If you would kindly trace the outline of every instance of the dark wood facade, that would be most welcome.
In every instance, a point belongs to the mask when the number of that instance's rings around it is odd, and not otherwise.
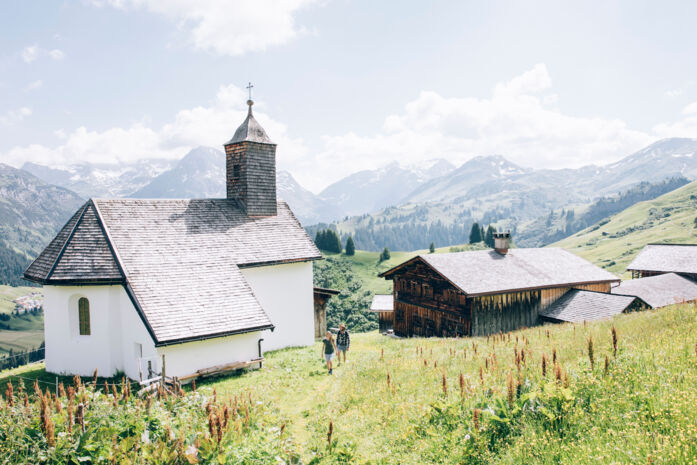
[[[510,331],[538,324],[538,313],[565,294],[572,287],[541,288],[474,296],[467,295],[425,263],[417,260],[402,268],[391,276],[394,284],[394,333],[399,336],[442,337],[478,336]],[[610,293],[610,282],[581,284],[573,288]]]
[[[378,316],[379,330],[380,333],[384,333],[390,330],[393,330],[394,322],[394,311],[385,311],[383,312],[376,312]]]

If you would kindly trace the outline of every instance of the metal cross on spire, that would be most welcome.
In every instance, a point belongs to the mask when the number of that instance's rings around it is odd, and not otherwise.
[[[252,99],[252,89],[254,86],[249,82],[247,87],[246,85],[246,89],[248,89],[249,94],[249,98],[250,102]]]

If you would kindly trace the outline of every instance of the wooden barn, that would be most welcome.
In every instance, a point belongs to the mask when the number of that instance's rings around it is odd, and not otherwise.
[[[509,233],[500,233],[495,236],[496,249],[443,254],[419,255],[379,275],[393,282],[394,312],[394,333],[400,336],[477,336],[509,331],[538,324],[540,313],[572,289],[587,290],[610,294],[612,284],[621,281],[616,276],[567,251],[557,248],[525,248],[508,250]]]
[[[632,278],[641,278],[668,273],[675,273],[693,279],[697,279],[697,244],[647,244],[628,266],[627,270],[632,272]]]
[[[370,309],[371,312],[378,313],[379,332],[384,333],[393,329],[394,315],[394,306],[393,295],[384,295],[376,294],[373,298]]]

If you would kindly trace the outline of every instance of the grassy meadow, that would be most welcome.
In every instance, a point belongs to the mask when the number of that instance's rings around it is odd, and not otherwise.
[[[15,305],[12,301],[18,297],[38,291],[36,287],[15,287],[3,285],[0,288],[0,314],[6,314],[11,316],[9,321],[0,321],[2,325],[0,328],[0,356],[7,354],[10,350],[17,351],[30,350],[39,347],[44,340],[43,329],[43,314],[29,314],[16,316],[12,315]]]
[[[624,272],[627,265],[646,244],[659,242],[680,243],[697,243],[697,182],[693,182],[650,201],[640,202],[590,228],[586,229],[552,245],[564,248],[612,272],[620,274]]]
[[[156,446],[142,444],[126,454],[124,444],[133,446],[132,437],[147,434],[175,452],[165,460],[151,463],[226,463],[385,464],[492,464],[497,463],[556,464],[638,463],[697,464],[697,308],[689,304],[658,310],[618,316],[614,320],[583,324],[548,325],[488,338],[440,339],[395,339],[372,333],[354,334],[348,364],[335,368],[335,375],[326,374],[318,345],[267,353],[264,369],[199,383],[194,408],[190,390],[183,401],[131,400],[131,404],[97,393],[92,397],[114,405],[114,420],[101,443],[94,434],[105,425],[96,419],[88,420],[85,433],[57,434],[66,428],[65,413],[52,415],[62,455],[95,440],[106,464],[111,456],[128,457],[131,463],[146,463],[143,454]],[[41,433],[41,420],[21,413],[25,407],[8,408],[6,399],[0,405],[0,422],[19,421],[9,432],[0,427],[1,442],[32,443],[32,457],[48,457],[54,453]],[[243,423],[240,402],[248,402],[253,420],[246,425],[223,428],[221,443],[216,443],[217,431],[209,432],[204,416],[184,425],[172,412],[181,411],[184,416],[212,405],[217,413],[225,406],[238,406],[234,418]],[[87,415],[105,414],[101,402],[87,400]],[[47,376],[35,365],[20,372],[27,376]],[[0,447],[0,461],[17,458]],[[3,391],[13,372],[0,375]],[[592,363],[589,354],[589,339],[592,343]],[[94,452],[80,450],[89,458]],[[153,402],[148,411],[143,403]],[[617,340],[613,346],[613,325]]]

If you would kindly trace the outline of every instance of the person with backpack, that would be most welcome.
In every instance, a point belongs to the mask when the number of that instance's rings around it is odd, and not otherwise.
[[[325,337],[322,341],[323,354],[325,359],[328,371],[329,374],[333,374],[333,369],[332,360],[336,351],[336,346],[333,335],[330,331],[327,331]]]
[[[346,363],[346,354],[349,349],[350,343],[350,336],[346,326],[342,323],[339,327],[339,331],[336,336],[336,341],[338,356],[338,365],[341,366],[341,356],[343,352],[344,363]]]

